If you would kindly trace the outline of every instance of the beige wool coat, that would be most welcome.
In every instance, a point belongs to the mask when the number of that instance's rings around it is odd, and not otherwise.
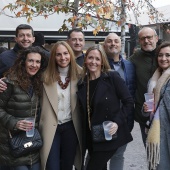
[[[41,160],[41,170],[45,170],[46,165],[51,146],[52,146],[53,139],[55,134],[58,123],[57,115],[58,107],[57,85],[57,80],[56,82],[50,85],[43,84],[43,88],[42,107],[41,113],[40,122],[39,126],[41,135],[42,135],[43,141],[43,146],[40,152]],[[77,81],[79,80],[72,80],[70,81],[71,85],[71,93],[70,91],[71,99],[71,111],[73,123],[75,128],[78,139],[78,143],[76,155],[75,160],[75,165],[78,170],[82,169],[81,168],[82,160],[82,131],[81,118],[81,114],[79,110],[79,106],[78,104],[76,92],[77,90]]]

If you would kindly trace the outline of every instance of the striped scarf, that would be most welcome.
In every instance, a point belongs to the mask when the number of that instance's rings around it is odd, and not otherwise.
[[[147,156],[149,167],[150,170],[152,170],[156,169],[157,165],[159,164],[160,158],[160,126],[159,109],[159,105],[156,112],[155,112],[151,127],[150,127],[147,138],[146,143]],[[156,107],[160,98],[160,93],[162,88],[167,82],[170,78],[170,68],[161,73],[160,68],[158,68],[153,75],[150,81],[148,89],[148,92],[154,93],[155,103],[155,105]]]

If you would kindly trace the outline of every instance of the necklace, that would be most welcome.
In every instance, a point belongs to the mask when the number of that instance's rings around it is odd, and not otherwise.
[[[64,84],[61,80],[61,77],[59,75],[59,79],[58,82],[59,86],[63,89],[66,89],[67,88],[70,81],[70,78],[68,77],[65,78],[65,82]]]

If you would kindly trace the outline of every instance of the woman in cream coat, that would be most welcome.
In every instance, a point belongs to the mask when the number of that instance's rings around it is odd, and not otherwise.
[[[81,69],[76,63],[74,57],[73,51],[67,43],[63,41],[59,41],[53,46],[49,60],[48,66],[44,74],[44,83],[42,103],[42,110],[40,120],[40,131],[42,135],[44,144],[41,153],[41,170],[72,170],[73,164],[75,165],[78,170],[80,170],[82,162],[81,139],[81,119],[76,95],[77,87],[77,82],[79,78],[81,73]]]

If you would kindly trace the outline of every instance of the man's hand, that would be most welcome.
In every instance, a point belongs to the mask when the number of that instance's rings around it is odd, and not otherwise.
[[[4,83],[3,79],[5,78],[1,78],[0,81],[0,93],[1,93],[7,89],[7,85],[8,84]]]

